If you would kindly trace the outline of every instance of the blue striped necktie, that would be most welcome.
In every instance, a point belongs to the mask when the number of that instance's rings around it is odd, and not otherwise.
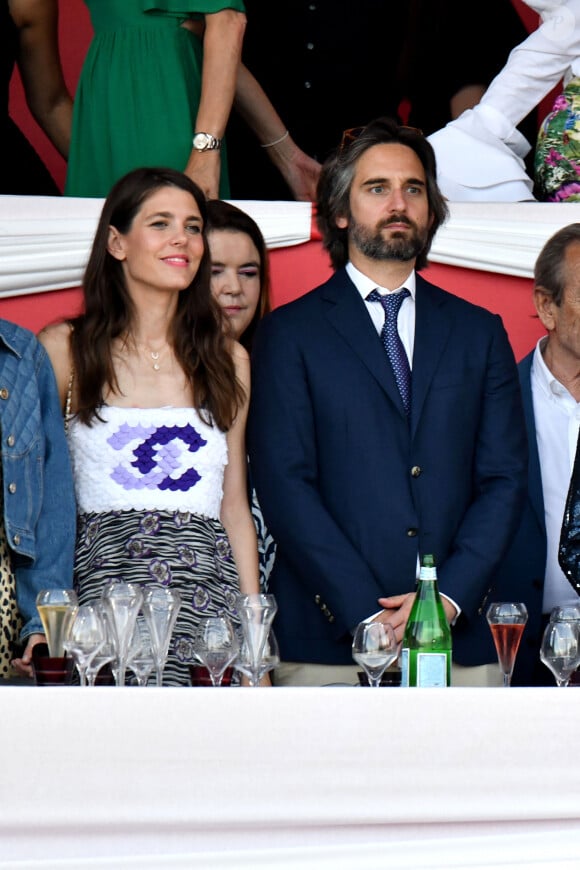
[[[380,302],[385,312],[385,321],[381,333],[381,340],[390,361],[406,414],[409,415],[411,403],[411,375],[409,361],[398,331],[397,322],[399,311],[404,299],[410,295],[409,289],[403,288],[400,292],[382,295],[376,288],[367,297],[367,301]]]

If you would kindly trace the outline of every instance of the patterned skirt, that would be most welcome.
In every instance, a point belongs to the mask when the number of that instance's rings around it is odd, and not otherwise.
[[[146,586],[153,584],[175,588],[180,593],[182,602],[170,644],[168,658],[164,673],[164,685],[173,686],[190,685],[189,664],[193,662],[191,644],[199,619],[204,616],[227,614],[237,626],[239,622],[235,609],[235,598],[239,591],[238,575],[227,534],[219,521],[184,512],[151,511],[143,512],[130,510],[107,513],[82,514],[78,519],[75,565],[75,583],[80,605],[99,598],[106,584],[114,579]]]
[[[580,201],[580,78],[574,78],[566,86],[561,94],[555,100],[552,110],[547,116],[540,127],[534,159],[535,169],[535,183],[534,194],[538,200],[553,202],[573,202]]]

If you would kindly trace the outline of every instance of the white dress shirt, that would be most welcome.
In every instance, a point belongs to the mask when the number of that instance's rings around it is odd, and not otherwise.
[[[537,443],[540,463],[544,504],[547,541],[547,555],[543,601],[543,613],[548,614],[552,608],[577,597],[558,562],[558,550],[567,494],[574,462],[580,424],[580,405],[569,392],[552,374],[544,361],[541,350],[546,340],[545,336],[536,344],[531,371],[531,383]]]
[[[389,290],[378,285],[370,278],[358,270],[350,261],[346,267],[347,273],[362,297],[378,334],[380,335],[385,321],[385,312],[379,301],[371,302],[367,301],[367,296],[376,288],[381,295],[386,295],[398,292],[405,288],[409,291],[410,295],[402,301],[397,321],[397,328],[409,361],[411,371],[414,345],[415,321],[415,297],[416,289],[415,270],[411,271],[404,283],[394,290]]]

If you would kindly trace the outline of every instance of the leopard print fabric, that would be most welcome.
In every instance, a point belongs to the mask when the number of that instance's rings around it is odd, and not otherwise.
[[[12,568],[11,557],[6,535],[3,519],[0,515],[0,679],[7,679],[14,675],[10,663],[13,657],[13,646],[18,640],[22,624],[16,601],[15,576]],[[0,494],[2,491],[1,464],[0,467]]]

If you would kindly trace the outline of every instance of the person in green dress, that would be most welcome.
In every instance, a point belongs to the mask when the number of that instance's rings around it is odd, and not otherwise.
[[[83,63],[75,97],[71,143],[65,188],[66,195],[105,197],[118,177],[139,166],[166,166],[186,171],[210,195],[228,194],[228,182],[220,143],[232,105],[245,25],[244,0],[115,0],[105,3],[100,0],[84,0],[90,13],[94,34]],[[192,139],[196,133],[207,133],[203,151],[192,147]]]
[[[111,0],[84,0],[89,10],[94,34],[86,55],[76,91],[65,194],[80,197],[105,197],[114,183],[124,174],[139,166],[164,166],[182,170],[200,186],[208,198],[229,197],[226,150],[223,136],[236,91],[240,112],[246,117],[271,158],[290,183],[298,199],[313,199],[319,165],[296,148],[283,124],[253,76],[239,65],[246,19],[242,0]]]

